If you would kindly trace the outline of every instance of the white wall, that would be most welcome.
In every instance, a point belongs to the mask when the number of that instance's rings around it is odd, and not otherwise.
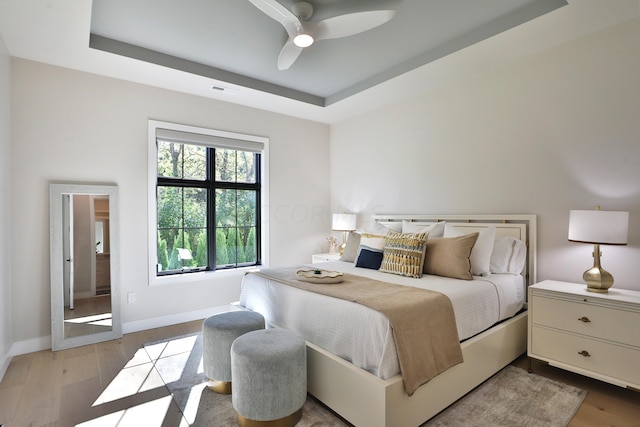
[[[215,273],[215,279],[178,285],[149,286],[147,260],[147,120],[152,119],[270,137],[270,260],[272,266],[310,261],[311,254],[320,250],[330,226],[328,165],[329,159],[329,129],[326,125],[197,97],[14,58],[12,62],[12,181],[11,226],[13,241],[13,340],[23,342],[21,349],[31,351],[50,335],[48,211],[48,186],[50,182],[116,183],[120,188],[122,316],[126,325],[153,325],[152,319],[205,309],[238,300],[241,273]],[[126,304],[127,292],[135,292],[138,298],[134,304]]]
[[[640,290],[636,267],[640,259],[640,33],[640,20],[635,20],[535,55],[490,73],[418,96],[414,100],[386,107],[334,125],[331,130],[331,194],[334,211],[342,209],[359,213],[359,226],[365,223],[371,213],[532,213],[538,215],[538,280],[551,279],[581,282],[582,272],[592,266],[592,246],[567,242],[569,209],[590,209],[600,204],[603,210],[624,210],[630,212],[629,246],[619,247],[603,246],[602,266],[614,275],[616,287]]]
[[[11,270],[10,257],[11,251],[9,207],[10,203],[10,178],[11,166],[9,153],[11,148],[10,138],[10,57],[2,37],[0,37],[0,172],[0,380],[8,366],[8,356],[12,341],[11,277]]]

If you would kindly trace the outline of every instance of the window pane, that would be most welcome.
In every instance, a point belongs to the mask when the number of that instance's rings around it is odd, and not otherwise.
[[[168,229],[160,231],[158,238],[158,271],[179,270],[193,268],[207,268],[208,261],[207,231],[202,229]]]
[[[256,155],[250,152],[230,150],[226,149],[215,149],[216,167],[215,177],[216,181],[226,182],[257,183],[255,163]]]
[[[199,247],[199,239],[206,238],[206,230],[193,228],[185,228],[180,231],[181,238],[179,240],[180,246],[176,240],[176,246],[174,249],[173,255],[175,255],[175,268],[180,269],[202,267],[206,266],[207,257],[206,246],[206,240],[203,247]],[[173,266],[171,259],[169,265]],[[203,254],[200,249],[204,250]]]
[[[216,194],[216,262],[218,269],[227,265],[253,263],[257,262],[256,231],[256,208],[257,192],[253,190],[243,190],[217,189]]]
[[[232,182],[236,182],[236,150],[220,149],[215,149],[215,181]]]
[[[256,181],[255,159],[256,157],[254,153],[242,151],[237,151],[237,182],[251,183],[255,183]]]
[[[207,189],[191,188],[184,188],[184,204],[183,223],[185,228],[206,228],[207,222]]]
[[[227,246],[227,238],[228,230],[223,228],[216,228],[216,265],[218,268],[223,267],[229,265],[229,262]]]
[[[164,177],[183,178],[183,172],[182,167],[183,161],[182,154],[183,148],[183,144],[174,143],[162,141],[157,141],[158,149],[157,174],[160,177]]]
[[[206,147],[204,147],[193,145],[184,145],[184,178],[189,179],[202,180],[206,180]]]
[[[237,264],[237,253],[238,245],[237,240],[238,242],[237,228],[233,227],[228,228],[227,239],[227,255],[229,264]]]
[[[230,265],[234,265],[238,262],[245,262],[243,261],[237,261],[244,259],[244,253],[240,254],[238,252],[239,248],[238,243],[238,229],[235,227],[223,228],[225,227],[216,227],[216,268],[223,268]]]
[[[239,245],[242,251],[243,255],[243,260],[238,262],[254,263],[257,262],[257,251],[255,235],[256,231],[256,227],[243,227],[239,229]]]
[[[236,225],[236,190],[224,189],[216,189],[216,201],[215,199],[216,210],[215,215],[217,227],[230,227]]]
[[[160,230],[160,234],[166,236],[165,240],[167,248],[167,265],[165,266],[160,260],[160,255],[159,258],[159,264],[163,264],[163,270],[173,270],[182,268],[179,249],[183,249],[184,245],[183,234],[181,229],[177,229]],[[163,245],[161,241],[158,246]]]
[[[208,266],[208,253],[207,234],[208,234],[206,229],[193,229],[191,233],[192,237],[194,243],[192,243],[194,263],[193,264],[195,267],[204,268]]]
[[[254,226],[256,217],[256,191],[250,190],[237,190],[237,224],[240,226]]]
[[[158,229],[171,228],[176,228],[182,226],[182,189],[177,187],[168,187],[158,186],[157,191],[157,216]]]
[[[186,188],[159,186],[157,190],[158,208],[158,271],[178,270],[201,267],[206,267],[208,263],[208,256],[206,234],[207,191],[203,189]]]

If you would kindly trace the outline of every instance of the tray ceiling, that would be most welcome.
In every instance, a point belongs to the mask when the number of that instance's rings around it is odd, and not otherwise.
[[[369,10],[392,9],[397,12],[390,21],[372,30],[345,38],[319,41],[305,50],[291,68],[280,71],[277,67],[277,57],[288,36],[282,26],[263,13],[247,0],[93,0],[92,6],[89,47],[213,79],[230,85],[217,85],[214,90],[231,90],[236,85],[324,107],[545,14],[567,4],[564,0],[310,0],[314,7],[313,21],[346,13]],[[291,8],[293,1],[280,0],[285,7]]]
[[[179,92],[323,123],[336,123],[391,103],[400,102],[495,71],[513,62],[640,17],[640,0],[566,0],[313,0],[316,19],[346,12],[393,7],[397,12],[391,21],[371,31],[346,38],[321,41],[304,52],[288,71],[277,71],[277,57],[286,37],[283,28],[246,0],[97,0],[93,2],[73,0],[0,0],[0,37],[12,58],[23,59]]]

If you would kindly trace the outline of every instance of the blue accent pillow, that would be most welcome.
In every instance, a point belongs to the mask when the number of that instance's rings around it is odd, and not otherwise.
[[[383,250],[375,248],[371,248],[363,245],[361,245],[356,259],[355,266],[377,270],[380,268],[383,258]]]

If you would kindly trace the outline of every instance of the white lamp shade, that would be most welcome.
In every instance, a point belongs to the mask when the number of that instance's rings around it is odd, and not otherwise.
[[[617,211],[583,210],[570,210],[568,240],[578,242],[597,244],[626,245],[628,237],[628,225],[629,213]]]
[[[333,214],[332,229],[336,231],[351,231],[356,229],[356,214]]]

